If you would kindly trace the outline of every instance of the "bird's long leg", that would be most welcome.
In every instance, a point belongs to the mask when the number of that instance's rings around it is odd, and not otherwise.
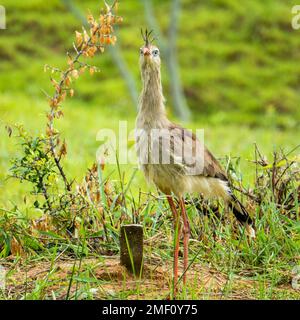
[[[174,280],[174,296],[175,296],[177,292],[178,272],[178,262],[179,250],[180,230],[179,226],[180,216],[177,211],[172,196],[167,195],[167,197],[171,210],[173,214],[174,224],[174,234],[175,240],[174,259],[174,264],[173,268],[174,276],[173,282]]]
[[[184,269],[183,282],[185,286],[186,284],[186,273],[188,266],[188,246],[190,234],[190,229],[189,222],[185,206],[184,199],[181,197],[179,201],[181,211],[183,219],[184,224],[183,228],[184,238]]]

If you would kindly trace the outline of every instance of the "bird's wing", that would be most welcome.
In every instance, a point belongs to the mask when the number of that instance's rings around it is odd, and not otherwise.
[[[172,133],[171,136],[174,137],[174,157],[182,161],[188,174],[198,175],[216,178],[226,181],[228,180],[225,172],[218,161],[206,147],[205,148],[204,142],[199,140],[194,133],[188,130],[177,125],[172,123],[169,128]]]
[[[226,174],[217,160],[212,154],[196,136],[192,132],[177,125],[172,124],[169,129],[173,131],[174,141],[174,145],[182,143],[183,148],[191,149],[194,151],[184,153],[185,171],[189,174],[192,162],[194,162],[194,168],[193,172],[197,175],[220,179],[220,180],[225,181],[229,184]],[[231,209],[239,222],[246,225],[247,232],[251,238],[255,237],[255,232],[252,226],[253,222],[249,214],[243,205],[233,194],[229,189],[228,195],[230,196],[227,200]],[[179,157],[179,152],[174,148],[175,157]]]

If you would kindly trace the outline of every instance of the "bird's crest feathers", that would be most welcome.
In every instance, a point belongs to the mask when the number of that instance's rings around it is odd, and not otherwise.
[[[148,47],[150,43],[151,44],[155,39],[155,36],[154,38],[152,34],[152,37],[150,40],[150,36],[153,32],[153,30],[148,31],[146,28],[144,33],[142,27],[141,30],[141,34],[143,39],[145,43],[145,46]]]

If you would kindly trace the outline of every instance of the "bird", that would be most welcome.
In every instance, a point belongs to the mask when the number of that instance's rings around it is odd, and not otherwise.
[[[228,207],[233,213],[239,222],[244,225],[248,234],[251,238],[255,237],[254,223],[246,209],[233,193],[231,185],[226,173],[218,161],[193,132],[169,120],[166,111],[166,103],[163,93],[161,78],[161,61],[159,48],[153,44],[154,38],[151,31],[146,30],[141,32],[143,43],[139,53],[139,62],[142,84],[142,89],[139,99],[138,111],[135,128],[136,148],[139,164],[147,180],[155,185],[166,197],[173,215],[175,240],[173,262],[173,286],[175,295],[177,291],[180,230],[181,216],[183,223],[183,285],[186,287],[188,263],[188,249],[190,234],[189,221],[185,204],[185,195],[190,194],[197,194],[203,199],[219,198],[223,199]]]

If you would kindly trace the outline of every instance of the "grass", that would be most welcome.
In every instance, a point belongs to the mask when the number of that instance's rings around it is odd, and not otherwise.
[[[41,0],[2,2],[7,10],[7,31],[0,30],[0,191],[0,211],[1,251],[0,264],[7,269],[6,290],[0,293],[2,299],[155,299],[167,297],[172,289],[171,269],[173,247],[171,214],[165,201],[152,186],[147,186],[140,171],[136,171],[136,166],[106,166],[102,181],[110,180],[113,202],[105,208],[105,220],[101,221],[98,210],[89,213],[94,225],[87,224],[86,217],[78,216],[77,236],[61,233],[49,223],[42,220],[36,228],[36,233],[31,233],[29,226],[45,215],[33,207],[34,197],[30,192],[30,185],[7,178],[11,159],[21,153],[17,139],[7,137],[4,124],[21,123],[31,132],[37,134],[44,130],[47,105],[41,90],[49,91],[49,75],[42,72],[44,64],[62,66],[65,62],[64,52],[71,47],[71,34],[82,25],[58,0],[47,3]],[[290,1],[249,1],[245,3],[228,0],[201,1],[184,0],[179,29],[178,53],[184,90],[193,113],[193,121],[185,125],[191,129],[204,128],[206,145],[225,163],[225,155],[241,161],[234,166],[244,185],[253,189],[256,178],[255,165],[248,160],[254,160],[254,141],[259,145],[262,153],[272,161],[273,150],[283,148],[286,152],[296,147],[300,140],[299,119],[299,33],[290,27]],[[296,217],[290,217],[275,205],[269,192],[259,207],[244,197],[255,220],[257,239],[250,243],[243,232],[230,217],[222,221],[213,216],[209,219],[192,205],[188,207],[192,233],[190,244],[190,263],[188,287],[178,298],[207,299],[300,299],[299,292],[291,287],[293,266],[299,265],[300,251],[299,224],[299,205],[295,203]],[[64,164],[67,173],[79,184],[94,161],[100,143],[96,139],[97,132],[103,128],[118,129],[119,120],[128,120],[128,131],[134,128],[135,110],[125,85],[108,53],[94,60],[102,72],[91,77],[83,76],[75,85],[75,97],[64,104],[65,117],[59,121],[58,126],[68,144],[68,155]],[[145,274],[139,281],[118,265],[118,235],[120,223],[138,222],[143,225],[145,240]],[[119,31],[120,48],[140,89],[139,71],[136,63],[140,44],[139,27],[145,25],[141,3],[134,1],[121,2],[120,12],[126,20]],[[154,1],[157,15],[165,33],[168,23],[168,2]],[[168,103],[168,113],[172,118],[172,102],[168,88],[169,80],[163,67],[163,83]],[[99,4],[95,1],[74,1],[85,12],[88,7],[94,13]],[[127,205],[118,205],[117,200],[120,195],[124,196]],[[102,199],[105,189],[100,181]],[[109,241],[105,241],[105,226]]]
[[[2,259],[1,264],[8,270],[7,285],[8,290],[3,299],[81,299],[85,298],[100,299],[166,298],[172,287],[170,271],[173,246],[172,236],[172,222],[171,215],[164,200],[159,198],[156,205],[151,199],[146,203],[152,210],[145,210],[138,216],[144,227],[145,239],[145,266],[144,275],[140,280],[129,273],[119,265],[119,259],[113,254],[107,257],[107,249],[103,255],[96,252],[104,245],[100,242],[94,247],[89,241],[88,252],[84,253],[81,245],[74,247],[66,238],[55,241],[49,237],[44,243],[42,250],[23,254],[22,258]],[[188,213],[190,218],[192,235],[190,245],[190,262],[193,262],[188,272],[188,288],[177,298],[211,299],[300,299],[299,292],[290,288],[291,270],[299,258],[299,235],[293,231],[296,223],[272,209],[272,205],[266,204],[261,207],[261,218],[256,218],[257,239],[250,243],[242,230],[236,230],[235,224],[230,219],[225,223],[217,219],[209,219],[198,212],[194,206],[189,206]],[[119,243],[113,242],[110,248],[117,252]],[[126,216],[125,221],[131,219]]]
[[[51,220],[35,224],[32,230],[31,223],[23,226],[15,222],[16,218],[25,219],[20,211],[19,217],[12,211],[12,219],[8,219],[7,224],[0,223],[8,235],[12,232],[18,241],[14,245],[13,254],[6,258],[1,259],[1,263],[7,270],[6,284],[8,289],[3,295],[4,299],[149,299],[166,298],[172,290],[172,279],[170,271],[173,249],[172,216],[164,197],[153,194],[141,195],[141,203],[132,195],[126,195],[126,208],[122,202],[114,206],[115,200],[124,196],[124,191],[131,186],[121,180],[122,187],[113,184],[115,189],[107,195],[106,219],[102,222],[97,211],[90,211],[88,220],[83,219],[85,214],[77,214],[78,224],[69,236],[57,228]],[[188,271],[188,287],[176,298],[205,299],[300,299],[299,292],[291,288],[292,270],[299,262],[299,205],[294,202],[292,211],[286,210],[284,206],[277,207],[272,190],[264,188],[255,190],[265,195],[260,206],[254,206],[253,202],[247,201],[248,209],[252,208],[252,215],[254,216],[257,236],[255,240],[249,241],[244,229],[238,226],[235,220],[219,206],[219,217],[209,210],[209,216],[198,210],[192,202],[187,208],[191,226],[190,257],[190,267]],[[143,225],[145,241],[145,262],[143,278],[138,278],[127,272],[125,268],[120,266],[117,254],[119,249],[118,232],[120,224],[131,223],[134,219]],[[98,225],[105,225],[107,232],[104,238],[104,229]],[[27,217],[30,222],[33,218]]]

